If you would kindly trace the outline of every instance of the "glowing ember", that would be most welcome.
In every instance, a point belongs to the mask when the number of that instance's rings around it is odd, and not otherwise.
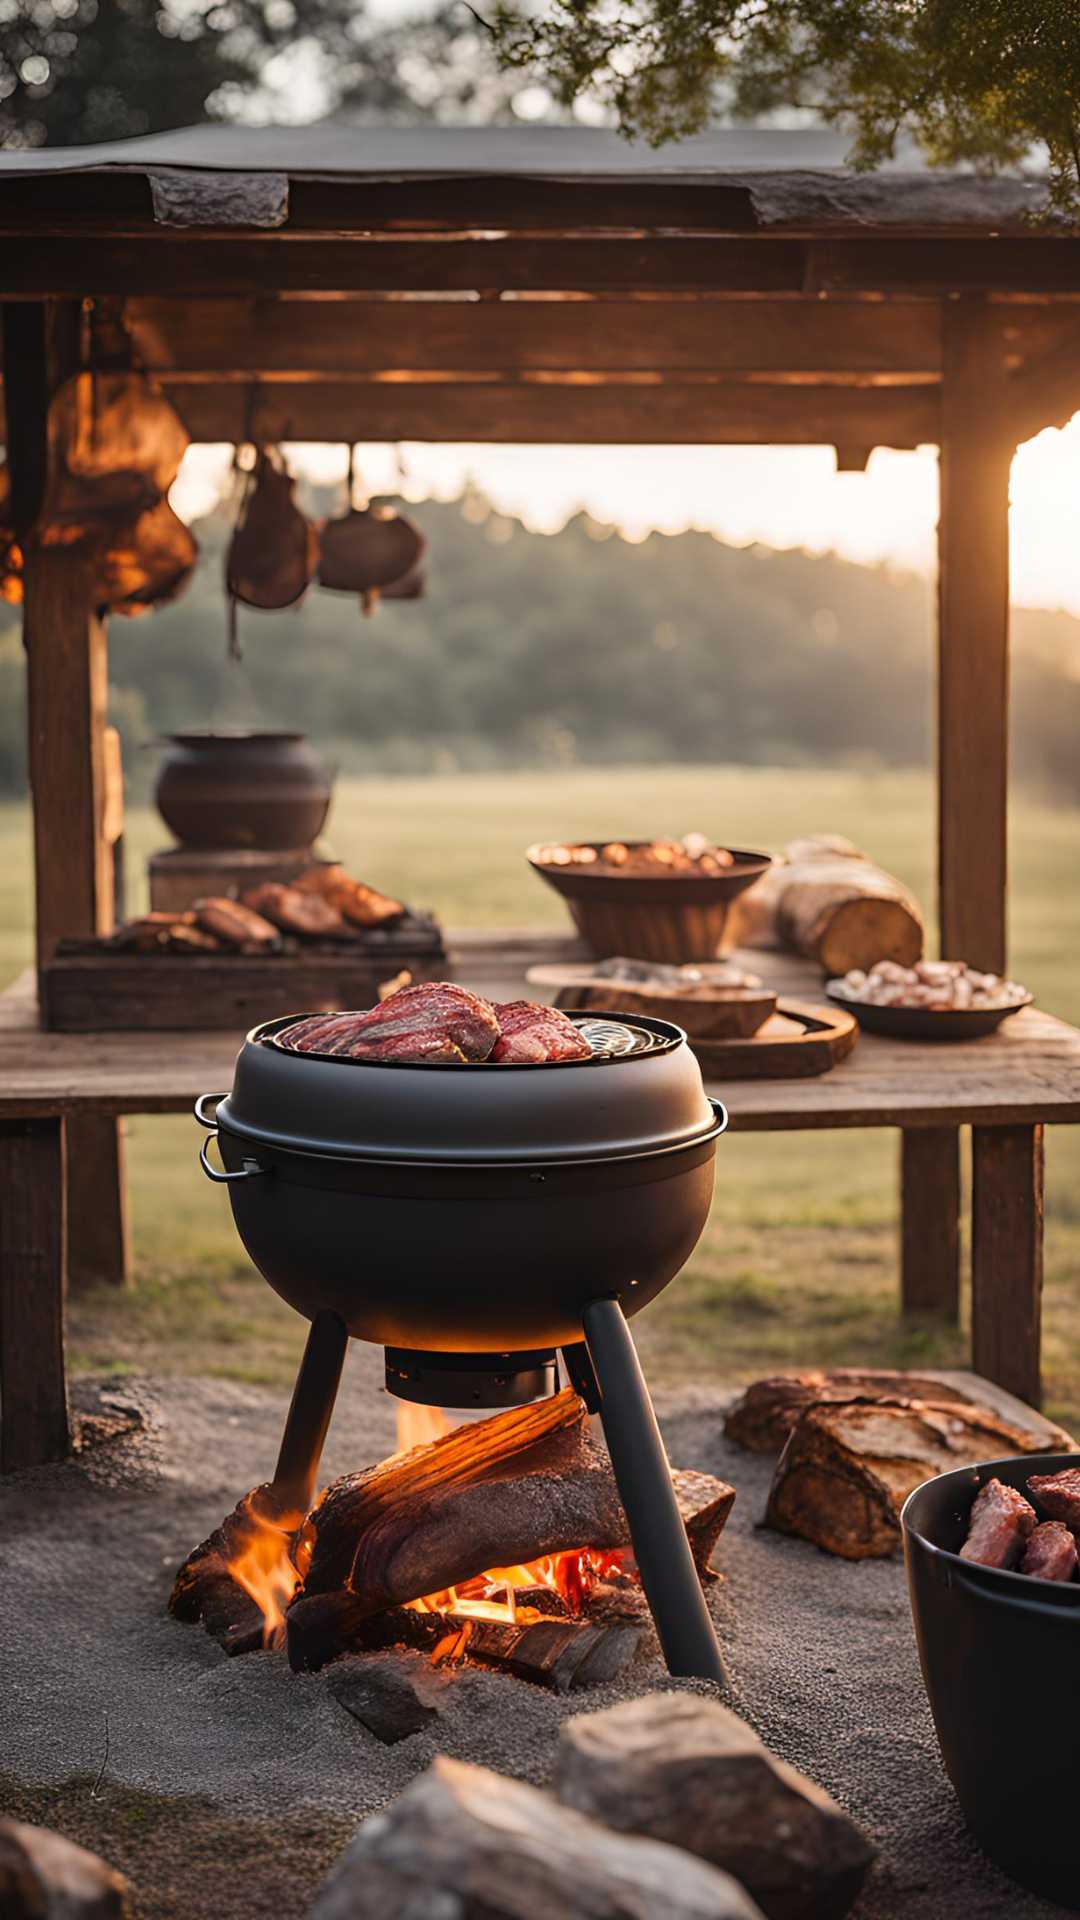
[[[251,1494],[242,1505],[243,1520],[236,1523],[235,1537],[239,1549],[226,1563],[231,1576],[263,1613],[263,1647],[277,1647],[284,1641],[285,1609],[302,1583],[311,1555],[311,1538],[305,1527],[305,1516],[298,1512],[271,1514],[261,1510],[257,1494]]]

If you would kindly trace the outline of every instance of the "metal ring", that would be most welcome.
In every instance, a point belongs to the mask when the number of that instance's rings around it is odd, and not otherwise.
[[[211,1130],[200,1144],[199,1153],[199,1162],[208,1178],[216,1184],[225,1184],[244,1180],[266,1174],[269,1170],[253,1160],[245,1160],[240,1169],[219,1171],[212,1166],[208,1159],[208,1148],[212,1140],[217,1139],[216,1130]]]
[[[202,1094],[197,1099],[194,1105],[194,1116],[199,1124],[208,1130],[213,1130],[216,1124],[216,1117],[207,1117],[204,1108],[209,1101],[216,1105],[227,1096],[223,1094]]]
[[[706,1095],[713,1110],[715,1120],[719,1123],[718,1132],[721,1134],[727,1130],[729,1123],[729,1114],[723,1103]]]

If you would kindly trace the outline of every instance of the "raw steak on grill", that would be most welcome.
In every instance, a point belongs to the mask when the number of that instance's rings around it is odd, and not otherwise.
[[[1074,1532],[1080,1532],[1080,1468],[1069,1468],[1053,1475],[1033,1475],[1027,1480],[1028,1489],[1043,1511],[1051,1518],[1062,1521]]]
[[[985,1566],[1006,1569],[1015,1567],[1036,1524],[1036,1516],[1032,1507],[1016,1489],[992,1477],[980,1490],[972,1507],[967,1537],[960,1551],[960,1557]]]
[[[293,1050],[336,1055],[360,1060],[428,1063],[482,1061],[488,1057],[500,1031],[492,1004],[453,983],[430,983],[402,989],[381,1004],[364,1012],[313,1017],[285,1030],[278,1039]]]
[[[1037,1525],[1029,1538],[1019,1570],[1023,1574],[1061,1582],[1071,1581],[1076,1571],[1078,1558],[1075,1538],[1063,1522],[1050,1520]]]
[[[490,1056],[493,1062],[531,1064],[588,1057],[592,1051],[574,1024],[559,1009],[522,1000],[494,1004],[499,1026],[499,1037]]]

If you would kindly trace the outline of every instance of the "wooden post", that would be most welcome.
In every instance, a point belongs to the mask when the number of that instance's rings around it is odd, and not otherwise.
[[[1040,1360],[1043,1251],[1043,1126],[973,1127],[972,1228],[972,1334],[973,1368],[1033,1405],[1041,1404]]]
[[[0,1393],[3,1407],[0,1429],[0,1471],[6,1472],[62,1458],[70,1451],[71,1441],[66,1392],[64,1348],[65,1256],[65,1207],[63,1122],[59,1119],[0,1122]]]
[[[1005,388],[1004,336],[998,311],[976,298],[946,302],[944,316],[939,528],[938,669],[939,895],[941,954],[1000,972],[1006,965],[1006,819],[1008,748],[1008,634],[1009,622],[1008,483],[1014,443]]]
[[[954,1127],[907,1128],[901,1132],[901,1300],[903,1313],[935,1315],[955,1324],[959,1318],[960,1290],[960,1174],[959,1129]]]

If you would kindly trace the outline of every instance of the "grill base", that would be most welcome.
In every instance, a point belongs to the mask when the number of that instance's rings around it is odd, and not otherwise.
[[[443,1407],[499,1409],[523,1405],[559,1390],[555,1349],[498,1354],[434,1353],[387,1346],[385,1353],[386,1390],[397,1398],[413,1403]]]

